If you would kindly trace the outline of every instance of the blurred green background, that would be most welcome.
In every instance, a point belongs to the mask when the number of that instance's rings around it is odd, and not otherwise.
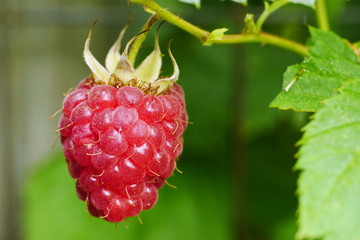
[[[300,128],[307,122],[308,114],[285,112],[267,107],[282,87],[282,75],[288,65],[300,62],[301,58],[295,54],[278,48],[256,44],[203,47],[195,38],[169,24],[164,24],[160,31],[160,44],[164,53],[169,40],[173,38],[172,49],[181,71],[179,83],[185,90],[189,116],[191,122],[184,136],[184,151],[177,165],[183,174],[176,173],[169,180],[177,189],[166,186],[160,191],[159,201],[154,208],[141,214],[142,225],[136,217],[120,224],[113,224],[89,216],[84,203],[77,199],[73,180],[69,177],[64,159],[61,154],[59,142],[53,150],[52,145],[56,138],[57,119],[47,120],[61,106],[62,94],[90,73],[82,58],[83,45],[92,21],[96,18],[101,19],[94,30],[91,49],[100,62],[133,11],[137,14],[126,36],[127,40],[137,33],[149,16],[138,6],[130,5],[124,0],[113,1],[95,0],[86,1],[4,0],[0,3],[0,55],[1,90],[0,114],[0,239],[53,240],[103,239],[190,240],[201,239],[284,240],[293,239],[296,229],[296,185],[297,173],[291,170],[295,162],[296,142],[301,136]],[[207,30],[223,27],[230,28],[229,34],[241,32],[244,17],[247,12],[258,14],[262,11],[262,1],[250,1],[247,8],[229,1],[203,0],[202,10],[175,0],[159,0],[158,3],[191,22]],[[264,30],[305,43],[308,35],[307,25],[315,25],[315,18],[311,9],[298,5],[289,5],[270,17],[265,25]],[[341,35],[352,41],[359,40],[360,3],[356,1],[330,0],[328,4],[332,28]],[[153,50],[153,31],[137,58],[141,59]],[[169,58],[165,55],[163,74],[171,74],[172,68]]]

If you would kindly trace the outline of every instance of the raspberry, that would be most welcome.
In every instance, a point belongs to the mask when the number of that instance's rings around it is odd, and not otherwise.
[[[172,174],[176,166],[176,160],[182,152],[182,135],[187,126],[187,117],[183,91],[179,85],[175,83],[178,77],[178,67],[169,49],[169,53],[174,65],[174,73],[171,77],[153,79],[154,73],[159,74],[160,68],[153,69],[150,79],[146,79],[146,60],[135,71],[128,61],[126,55],[110,51],[109,53],[118,63],[107,63],[106,69],[95,60],[89,50],[90,34],[85,45],[84,55],[86,62],[92,71],[92,75],[79,83],[75,90],[68,94],[63,101],[62,115],[59,121],[59,130],[63,145],[63,150],[71,177],[76,179],[76,192],[79,199],[86,201],[88,210],[91,215],[102,218],[110,222],[119,222],[129,217],[137,216],[141,211],[152,208],[158,200],[158,191]],[[161,61],[161,54],[156,40],[153,61]],[[150,68],[159,64],[149,64]]]

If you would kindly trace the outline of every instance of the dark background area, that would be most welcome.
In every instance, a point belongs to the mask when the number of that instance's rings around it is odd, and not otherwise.
[[[292,170],[295,163],[296,143],[301,137],[301,128],[305,125],[309,115],[302,113],[287,112],[268,108],[270,102],[282,88],[282,75],[287,66],[302,61],[300,56],[282,49],[259,44],[202,46],[199,41],[187,33],[167,23],[162,26],[160,32],[160,45],[164,56],[163,75],[169,75],[173,69],[166,52],[168,41],[173,38],[172,50],[180,68],[179,84],[185,89],[189,117],[191,122],[184,136],[184,151],[177,165],[183,174],[176,173],[169,179],[170,183],[177,186],[176,190],[166,186],[160,192],[159,202],[154,208],[141,214],[142,226],[136,217],[116,225],[89,216],[84,203],[77,199],[73,181],[68,174],[59,143],[52,150],[58,116],[51,120],[46,119],[60,108],[64,93],[90,73],[81,55],[89,28],[94,19],[99,18],[93,34],[91,50],[100,62],[104,62],[105,55],[132,12],[137,13],[126,36],[126,41],[138,32],[149,16],[137,5],[129,5],[126,0],[114,1],[95,0],[87,1],[3,0],[0,4],[0,85],[0,240],[85,239],[156,239],[187,240],[204,239],[283,240],[293,239],[296,231],[296,181],[298,173]],[[250,1],[247,8],[229,1],[203,0],[202,10],[196,10],[193,6],[173,0],[158,0],[159,4],[207,31],[223,27],[229,28],[229,33],[239,33],[243,26],[243,20],[246,13],[260,14],[263,8],[262,1]],[[265,31],[305,43],[308,36],[307,25],[316,25],[314,13],[311,9],[300,5],[288,5],[271,16],[263,27]],[[360,1],[330,0],[328,4],[332,30],[351,41],[360,40]],[[152,31],[138,57],[142,58],[152,51],[154,32]]]

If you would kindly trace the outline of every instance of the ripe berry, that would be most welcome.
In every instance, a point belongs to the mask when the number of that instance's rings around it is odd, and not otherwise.
[[[113,49],[119,49],[119,41],[110,49],[106,62],[106,68],[99,64],[89,51],[90,33],[85,45],[84,54],[85,60],[92,71],[92,75],[80,82],[75,90],[66,96],[63,103],[62,114],[59,121],[59,130],[63,145],[63,150],[71,177],[76,179],[76,193],[81,200],[86,201],[88,210],[91,215],[102,218],[110,222],[119,222],[128,217],[137,216],[143,210],[151,209],[156,203],[158,198],[158,189],[162,187],[168,177],[172,175],[176,165],[176,160],[182,152],[182,135],[187,126],[187,117],[185,106],[184,94],[180,86],[176,84],[179,72],[174,58],[169,50],[170,57],[174,65],[174,74],[168,78],[158,78],[161,64],[161,55],[157,40],[155,44],[155,49],[150,55],[152,62],[145,61],[135,70],[127,58],[127,49],[122,55]]]

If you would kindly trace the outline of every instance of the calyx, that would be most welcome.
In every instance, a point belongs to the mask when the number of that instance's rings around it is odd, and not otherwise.
[[[128,58],[128,50],[136,36],[131,39],[126,45],[124,50],[120,55],[121,42],[125,33],[127,26],[123,28],[115,42],[108,52],[105,61],[105,67],[93,56],[90,50],[90,43],[94,24],[89,32],[87,39],[86,39],[83,53],[85,61],[91,71],[96,84],[112,85],[116,87],[129,86],[137,87],[144,91],[147,94],[159,95],[167,92],[178,79],[179,75],[179,69],[175,59],[172,54],[168,46],[168,52],[173,65],[173,74],[169,77],[159,77],[162,64],[162,58],[158,40],[158,29],[156,32],[154,50],[144,59],[140,65],[136,68],[131,64]]]

